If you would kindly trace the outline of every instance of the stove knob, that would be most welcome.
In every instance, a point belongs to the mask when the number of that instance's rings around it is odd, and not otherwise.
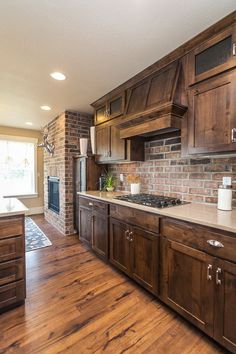
[[[179,199],[177,199],[176,202],[176,204],[179,204],[177,205],[181,204],[181,200]]]

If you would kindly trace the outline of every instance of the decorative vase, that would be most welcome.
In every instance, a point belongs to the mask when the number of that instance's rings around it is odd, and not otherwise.
[[[131,183],[131,194],[139,194],[140,192],[140,183]]]
[[[109,192],[113,192],[114,191],[114,187],[108,187],[105,189]]]
[[[96,154],[96,147],[95,132],[95,126],[91,126],[90,129],[90,134],[91,146],[92,154]]]
[[[85,156],[87,156],[87,152],[88,140],[87,138],[80,138],[80,155]]]

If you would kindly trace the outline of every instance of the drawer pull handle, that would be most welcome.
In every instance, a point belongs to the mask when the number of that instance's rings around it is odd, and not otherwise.
[[[133,233],[132,230],[129,234],[129,241],[132,242],[133,240],[133,236],[132,238],[133,234]]]
[[[89,202],[89,206],[93,206],[93,203],[91,202]]]
[[[234,56],[236,56],[236,43],[233,43],[232,50],[233,57]]]
[[[232,143],[236,143],[236,128],[232,128],[231,133],[231,141]]]
[[[216,271],[216,283],[217,285],[221,285],[221,279],[219,279],[219,274],[221,274],[221,268],[218,267]]]
[[[216,240],[207,240],[207,243],[214,247],[219,248],[223,248],[224,246],[222,243]]]
[[[212,275],[210,273],[212,269],[212,265],[210,263],[207,267],[207,280],[212,280]]]
[[[125,236],[128,241],[130,240],[129,235],[130,231],[129,233],[129,230],[126,230],[125,232]]]

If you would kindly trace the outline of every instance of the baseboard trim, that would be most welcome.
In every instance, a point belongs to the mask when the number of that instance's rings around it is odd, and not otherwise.
[[[26,211],[26,215],[29,215],[40,214],[44,213],[44,208],[42,205],[41,207],[37,207],[29,208],[27,212]]]

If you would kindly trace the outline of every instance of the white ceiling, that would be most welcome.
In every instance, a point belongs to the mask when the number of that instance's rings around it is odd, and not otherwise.
[[[39,129],[59,113],[67,109],[92,112],[90,103],[97,99],[171,51],[209,26],[236,9],[236,0],[217,1],[213,0],[71,0],[0,0],[0,125],[6,125],[27,128],[24,122],[29,121],[33,122],[33,126],[29,128]],[[63,82],[54,81],[48,74],[54,71],[63,71],[67,76],[67,80]],[[49,105],[53,109],[49,112],[45,112],[40,109],[40,105]]]

